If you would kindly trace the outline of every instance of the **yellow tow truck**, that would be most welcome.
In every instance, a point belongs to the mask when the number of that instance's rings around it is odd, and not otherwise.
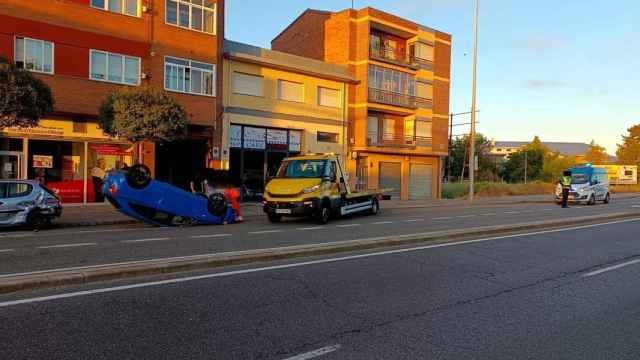
[[[332,216],[341,216],[356,213],[378,214],[380,208],[379,201],[382,194],[377,191],[364,191],[360,192],[352,191],[349,185],[346,173],[341,164],[339,156],[332,154],[310,154],[302,156],[292,157],[284,159],[276,175],[267,185],[264,192],[263,209],[272,223],[280,222],[283,217],[310,217],[320,224],[327,224]]]

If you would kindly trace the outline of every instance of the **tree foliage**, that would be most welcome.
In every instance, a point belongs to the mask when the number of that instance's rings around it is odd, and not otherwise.
[[[628,129],[628,135],[623,136],[623,144],[618,144],[618,148],[616,154],[618,159],[618,163],[622,165],[640,165],[640,124],[632,127]]]
[[[104,132],[108,135],[127,139],[133,142],[143,141],[166,142],[181,138],[186,134],[188,122],[186,112],[183,107],[164,91],[153,87],[141,86],[143,87],[127,87],[118,90],[109,95],[100,108],[99,121]]]
[[[0,57],[0,128],[5,127],[34,127],[38,125],[40,119],[52,111],[54,102],[51,90],[47,84],[33,75],[32,73],[26,70],[18,68],[13,64]]]
[[[599,145],[592,140],[589,146],[589,148],[585,156],[585,161],[595,164],[607,164],[609,157],[606,152],[605,148]]]
[[[545,155],[549,153],[549,150],[543,145],[538,136],[536,136],[531,143],[524,147],[519,151],[511,154],[506,162],[505,162],[503,170],[503,178],[509,182],[525,182],[525,175],[527,181],[541,180],[542,178]]]
[[[545,154],[543,167],[540,180],[547,182],[554,182],[558,180],[563,171],[567,169],[576,165],[577,161],[575,157],[569,156],[563,156],[557,153],[549,152]]]
[[[460,175],[468,176],[469,163],[470,135],[463,137],[454,138],[450,151],[451,171],[451,177],[459,179]],[[481,134],[476,134],[475,152],[478,157],[479,167],[478,175],[480,179],[489,178],[494,181],[496,164],[490,155],[491,146],[491,141]]]

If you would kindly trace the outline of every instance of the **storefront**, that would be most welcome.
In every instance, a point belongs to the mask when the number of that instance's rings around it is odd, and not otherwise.
[[[35,179],[58,193],[64,203],[70,204],[104,202],[101,186],[104,178],[109,171],[132,165],[134,157],[133,148],[130,143],[113,139],[105,136],[95,123],[81,123],[64,120],[41,120],[39,128],[5,128],[0,131],[0,156],[1,178]]]
[[[250,126],[231,124],[229,131],[229,169],[231,180],[242,187],[244,199],[257,199],[261,197],[267,179],[276,173],[282,160],[287,157],[297,155],[301,152],[302,130],[296,130]]]

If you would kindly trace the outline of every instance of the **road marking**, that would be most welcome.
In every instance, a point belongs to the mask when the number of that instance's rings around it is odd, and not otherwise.
[[[483,214],[480,214],[480,216],[495,216],[498,214],[494,213],[487,213]]]
[[[14,249],[0,249],[0,253],[5,253],[14,252]]]
[[[535,211],[533,210],[526,210],[522,211],[522,213],[532,213]]]
[[[98,244],[96,243],[77,243],[75,244],[65,244],[46,246],[40,246],[35,248],[38,249],[46,249],[65,248],[79,247],[90,246],[94,246]]]
[[[432,220],[450,220],[454,218],[452,217],[439,217],[435,218],[432,218]]]
[[[638,263],[640,263],[640,259],[636,259],[627,262],[607,267],[594,271],[582,275],[582,277],[590,277],[614,270],[628,266]]]
[[[335,345],[325,347],[305,353],[301,354],[285,359],[286,360],[306,360],[315,358],[337,351],[340,347],[341,346],[337,344]]]
[[[470,214],[472,215],[468,215],[458,216],[458,218],[472,218],[478,216],[474,214]]]
[[[283,231],[281,230],[265,230],[261,231],[257,231],[249,232],[249,234],[263,234],[278,233]]]
[[[634,205],[630,206],[633,208],[640,208],[640,205]]]
[[[216,273],[203,275],[179,278],[105,288],[74,292],[54,295],[0,302],[0,308],[77,297],[135,289],[217,278],[248,274],[269,271],[301,267],[328,263],[332,263],[395,254],[414,252],[437,248],[457,246],[498,240],[518,238],[545,234],[566,232],[640,221],[640,218],[635,218],[610,222],[572,227],[560,229],[543,230],[529,233],[507,235],[495,237],[477,239],[448,243],[428,245],[418,247],[392,250],[340,257],[264,267]],[[125,263],[91,266],[75,268],[46,270],[29,273],[0,275],[0,278],[46,273],[51,271],[74,270],[97,268],[102,268],[108,266],[123,265],[148,262],[154,262],[160,260],[178,260],[188,258],[200,258],[214,254],[203,254],[194,256],[159,259],[155,259]],[[390,239],[397,236],[389,236],[384,238]]]
[[[391,224],[394,222],[392,221],[380,221],[378,222],[374,222],[370,224],[375,225]]]
[[[337,227],[341,228],[345,228],[361,226],[361,224],[345,224],[343,225],[337,225]]]
[[[170,228],[162,228],[138,228],[116,229],[90,230],[75,231],[63,232],[46,232],[47,236],[55,237],[73,235],[91,234],[100,233],[123,232],[144,231],[148,231],[152,230],[155,231],[168,229]],[[19,238],[38,237],[42,237],[42,233],[36,233],[30,232],[28,233],[4,234],[0,234],[0,238]]]
[[[408,220],[403,220],[403,222],[407,223],[420,222],[425,220],[423,219],[410,219]]]
[[[520,212],[518,211],[508,211],[504,212],[504,214],[520,214]]]
[[[550,208],[546,209],[541,209],[541,211],[553,211],[556,209]]]
[[[163,238],[157,238],[137,239],[120,241],[123,243],[145,243],[150,242],[165,241],[172,240],[172,238],[165,237]]]
[[[314,227],[305,227],[297,228],[297,230],[304,231],[313,230],[317,230],[327,228],[323,226],[316,226]]]
[[[232,236],[232,234],[206,234],[204,235],[194,235],[189,237],[192,238],[199,239],[208,238],[216,238]]]

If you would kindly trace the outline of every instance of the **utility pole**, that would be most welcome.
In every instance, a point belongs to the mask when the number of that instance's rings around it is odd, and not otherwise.
[[[524,180],[525,186],[527,183],[527,177],[528,159],[528,150],[526,150],[525,153],[525,158],[524,175]]]
[[[471,114],[470,150],[470,168],[469,175],[470,179],[469,198],[470,202],[474,200],[475,165],[475,148],[476,126],[476,120],[477,72],[478,41],[479,4],[479,0],[475,0],[475,12],[473,26],[473,49],[472,72],[472,91]]]

